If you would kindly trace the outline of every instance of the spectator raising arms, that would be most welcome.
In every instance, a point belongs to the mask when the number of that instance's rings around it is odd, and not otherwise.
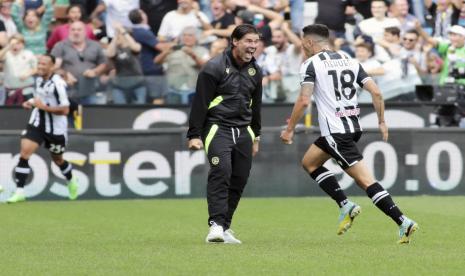
[[[140,56],[140,62],[145,79],[148,95],[151,101],[156,104],[164,104],[164,97],[167,92],[167,86],[162,65],[154,63],[155,57],[160,54],[162,50],[172,46],[167,43],[160,43],[155,35],[151,30],[148,24],[148,18],[145,12],[139,9],[134,9],[129,14],[130,21],[133,24],[132,35],[135,41],[142,45]]]
[[[45,10],[41,18],[37,10],[31,9],[27,10],[23,13],[25,8],[24,4],[24,0],[19,0],[13,4],[12,13],[12,17],[17,26],[19,32],[24,36],[25,44],[26,49],[30,50],[35,54],[42,54],[46,53],[46,39],[49,25],[52,19],[53,15],[53,8],[51,0],[44,0],[44,6]],[[21,18],[24,13],[24,17],[22,20]]]
[[[0,51],[0,60],[4,61],[4,76],[5,80],[4,83],[7,96],[5,104],[8,105],[19,105],[33,96],[34,87],[34,80],[33,75],[35,74],[37,65],[37,59],[31,51],[24,49],[24,39],[22,35],[16,34],[11,37],[8,45]]]
[[[106,32],[108,37],[112,38],[115,33],[113,26],[114,23],[119,23],[126,27],[133,27],[129,20],[128,15],[130,11],[135,9],[139,9],[139,1],[133,0],[102,0],[100,4],[95,9],[91,16],[92,19],[95,20],[99,17],[101,13],[106,12],[105,20]]]
[[[178,9],[173,11],[168,12],[163,18],[158,34],[159,39],[162,41],[169,41],[174,39],[178,37],[181,33],[183,29],[189,26],[199,29],[211,29],[207,16],[203,13],[195,9],[194,6],[193,0],[177,0],[178,4]]]
[[[56,43],[57,43],[68,38],[70,25],[71,23],[82,20],[83,12],[81,5],[72,5],[67,8],[66,14],[67,14],[68,23],[57,26],[53,31],[49,38],[47,42],[47,50],[52,50]],[[87,38],[94,40],[95,38],[91,25],[86,25],[86,32]]]
[[[141,66],[139,62],[139,54],[141,50],[141,45],[135,41],[129,33],[119,24],[115,23],[113,27],[115,31],[115,35],[107,50],[106,55],[113,63],[116,74],[112,81],[113,89],[112,88],[113,103],[118,104],[124,104],[128,103],[143,104],[146,102],[146,95],[147,93]]]

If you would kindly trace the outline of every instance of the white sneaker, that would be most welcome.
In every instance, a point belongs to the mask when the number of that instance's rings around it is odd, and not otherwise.
[[[224,231],[224,243],[231,244],[241,244],[241,241],[234,237],[234,232],[230,229],[226,229],[228,230]]]
[[[218,225],[217,224],[213,222],[211,226],[208,234],[206,238],[206,242],[209,243],[223,243],[224,241],[223,227]]]

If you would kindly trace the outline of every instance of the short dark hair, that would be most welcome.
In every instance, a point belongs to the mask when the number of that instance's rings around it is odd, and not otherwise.
[[[68,6],[66,10],[66,14],[69,14],[70,10],[74,8],[78,8],[79,9],[81,13],[81,17],[84,16],[84,10],[82,6],[83,5],[78,4],[75,4]]]
[[[404,33],[407,34],[415,34],[418,38],[420,36],[418,31],[414,29],[409,29],[411,30],[408,30]]]
[[[385,30],[385,32],[389,33],[396,36],[400,36],[400,32],[401,32],[399,28],[397,27],[386,27]]]
[[[371,56],[373,56],[374,52],[374,48],[372,44],[366,43],[360,43],[356,45],[355,48],[363,48],[367,50],[371,53]]]
[[[304,36],[311,35],[315,35],[321,37],[325,39],[329,39],[330,33],[329,35],[329,30],[327,26],[322,24],[313,24],[305,27],[302,30]]]
[[[132,10],[131,10],[128,16],[132,24],[141,24],[143,19],[141,14],[139,10],[140,9],[134,9]]]
[[[371,3],[376,2],[383,2],[388,8],[390,6],[390,2],[389,2],[385,0],[372,0]]]
[[[256,28],[256,27],[250,24],[240,24],[242,25],[238,25],[233,31],[231,35],[231,41],[234,39],[239,40],[243,38],[246,35],[250,33],[260,35],[260,34]]]
[[[46,53],[41,56],[48,57],[49,57],[52,62],[52,64],[55,64],[56,60],[56,57],[54,55],[47,53]]]

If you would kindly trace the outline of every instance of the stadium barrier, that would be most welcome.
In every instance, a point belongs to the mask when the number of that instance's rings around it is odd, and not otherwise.
[[[79,179],[81,199],[166,198],[185,198],[205,196],[208,162],[203,151],[190,152],[186,149],[185,128],[178,127],[153,130],[88,130],[70,132],[69,143],[65,157],[74,164],[74,172]],[[394,195],[465,195],[464,171],[463,162],[465,143],[465,131],[458,129],[391,129],[389,142],[381,142],[378,130],[367,130],[359,144],[369,168],[374,170],[377,179]],[[254,159],[250,180],[245,192],[246,196],[263,197],[322,196],[322,192],[303,170],[300,165],[300,161],[309,144],[318,137],[318,129],[300,130],[293,145],[283,145],[279,138],[281,127],[266,127],[263,131],[259,154]],[[58,168],[52,164],[47,150],[41,149],[30,161],[32,172],[26,191],[27,195],[33,199],[42,200],[66,199],[68,193],[65,184]],[[20,131],[0,131],[0,181],[6,190],[1,196],[3,201],[14,189],[13,170],[18,158],[19,138]],[[334,162],[329,161],[326,167],[336,171],[342,187],[352,195],[363,195],[350,178],[342,172]]]
[[[162,106],[146,105],[142,106],[132,105],[125,106],[109,105],[101,106],[83,106],[82,128],[87,129],[142,129],[179,126],[187,126],[189,111],[189,106]],[[390,127],[401,127],[405,128],[420,127],[427,127],[434,123],[434,115],[435,105],[427,102],[423,103],[386,103],[386,115]],[[19,107],[0,107],[0,130],[13,130],[22,129],[27,121],[30,113]],[[264,104],[262,108],[262,126],[280,126],[284,125],[292,110],[292,104]],[[362,125],[368,127],[377,125],[375,112],[371,104],[360,104],[361,110]],[[316,125],[316,108],[312,108],[313,125]]]

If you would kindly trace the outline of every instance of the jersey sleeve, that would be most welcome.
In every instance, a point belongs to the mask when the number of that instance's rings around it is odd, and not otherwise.
[[[300,72],[301,81],[301,85],[305,84],[306,83],[314,83],[316,79],[316,75],[314,66],[313,61],[308,62],[310,63],[306,63],[302,64]]]
[[[61,79],[55,81],[55,88],[57,92],[58,96],[59,104],[61,106],[70,106],[70,104],[67,93],[66,88],[66,83]]]
[[[357,78],[356,80],[358,85],[361,87],[363,87],[363,86],[367,81],[371,79],[365,71],[361,65],[362,64],[359,64],[359,68]]]

